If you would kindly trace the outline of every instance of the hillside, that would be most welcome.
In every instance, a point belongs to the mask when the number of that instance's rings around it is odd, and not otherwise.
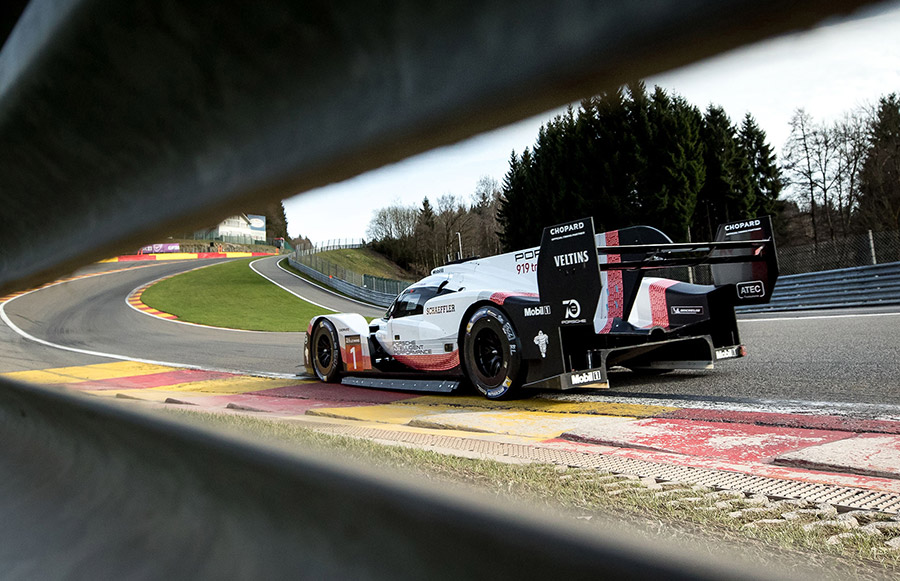
[[[419,278],[403,269],[382,255],[368,248],[363,248],[353,249],[340,249],[319,253],[315,256],[333,263],[345,269],[361,274],[367,274],[378,277],[412,282]]]

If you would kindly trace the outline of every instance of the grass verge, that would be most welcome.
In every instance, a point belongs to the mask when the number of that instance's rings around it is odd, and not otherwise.
[[[384,278],[408,281],[417,281],[417,277],[392,262],[382,255],[368,248],[363,247],[352,249],[339,249],[317,253],[317,257],[350,271]]]
[[[293,274],[312,284],[320,287],[327,288],[328,291],[347,298],[358,300],[348,295],[333,287],[326,285],[319,281],[302,272],[290,264],[289,258],[284,258],[279,260],[278,265]]]
[[[628,526],[652,542],[659,539],[684,544],[693,551],[707,552],[745,561],[764,574],[768,568],[806,577],[812,575],[827,579],[875,579],[894,578],[900,570],[900,552],[884,547],[884,540],[861,537],[830,546],[825,542],[834,533],[826,528],[804,529],[805,518],[777,527],[747,527],[748,520],[729,516],[741,503],[736,500],[725,508],[722,493],[685,485],[662,486],[662,490],[642,486],[638,478],[604,474],[596,471],[541,464],[512,464],[453,456],[415,448],[385,445],[359,439],[323,434],[288,422],[241,415],[203,413],[167,407],[167,412],[208,428],[221,429],[282,446],[306,448],[333,457],[341,457],[412,478],[436,481],[441,485],[463,486],[478,494],[502,497],[504,502],[521,503],[561,518],[581,520],[598,527]],[[788,504],[774,503],[768,508],[772,515],[796,510]],[[697,502],[697,496],[707,498],[707,502]]]
[[[142,293],[142,301],[155,309],[178,316],[179,320],[207,325],[237,329],[264,331],[305,331],[311,317],[330,312],[300,299],[270,283],[249,268],[249,263],[257,258],[240,259],[195,270],[167,279],[153,285]]]
[[[331,286],[323,284],[323,283],[311,277],[292,266],[287,257],[278,262],[279,266],[291,273],[314,285],[324,288],[327,288],[328,291],[355,301],[360,301],[360,299],[349,295]],[[385,309],[384,306],[365,303],[368,304],[374,308]],[[367,319],[371,321],[372,317]]]

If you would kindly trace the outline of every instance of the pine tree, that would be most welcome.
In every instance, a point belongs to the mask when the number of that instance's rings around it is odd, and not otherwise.
[[[642,223],[655,226],[677,239],[712,239],[719,223],[753,216],[761,206],[768,210],[781,188],[780,173],[764,135],[751,118],[745,119],[741,140],[722,107],[710,106],[705,115],[681,97],[669,95],[658,87],[649,95],[644,84],[639,82],[583,100],[577,112],[570,108],[540,128],[534,147],[518,156],[513,152],[503,184],[498,218],[504,247],[508,250],[537,245],[543,226],[591,215],[599,232]]]
[[[747,112],[745,116],[738,134],[738,144],[743,158],[748,160],[752,177],[751,188],[754,203],[751,213],[758,215],[769,215],[777,212],[777,201],[784,185],[773,149],[767,142],[766,133],[760,128],[751,114]]]
[[[699,137],[701,114],[680,97],[671,98],[658,87],[651,98],[649,114],[652,146],[647,149],[648,161],[643,188],[642,204],[645,209],[642,223],[657,227],[675,239],[684,240],[688,238],[688,227],[694,213],[698,192],[704,181],[703,147]]]
[[[735,139],[736,130],[724,110],[720,106],[710,105],[704,116],[701,134],[704,145],[705,180],[697,199],[697,208],[693,218],[692,235],[695,240],[712,240],[720,223],[747,217],[744,208],[746,204],[740,203],[740,198],[749,186],[747,175],[737,158],[738,154]]]

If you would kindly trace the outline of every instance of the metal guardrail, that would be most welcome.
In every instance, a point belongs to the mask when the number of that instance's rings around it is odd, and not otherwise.
[[[292,256],[288,258],[290,265],[311,278],[342,293],[373,305],[386,307],[389,306],[397,295],[392,293],[386,293],[367,288],[361,287],[340,279],[331,277],[297,261]]]
[[[386,296],[390,296],[390,301],[412,283],[410,282],[373,276],[352,271],[316,254],[295,251],[292,255],[292,264],[301,264],[318,275],[309,274],[325,284],[333,286],[332,281],[339,280],[351,286],[351,296],[356,296],[354,288],[378,301],[373,304],[382,304]],[[374,294],[367,293],[370,289]],[[342,287],[341,292],[347,292]]]
[[[632,80],[856,9],[867,1],[665,0],[651,4],[624,1],[548,3],[542,0],[379,3],[345,0],[314,4],[285,0],[170,3],[108,0],[32,0],[0,51],[0,191],[4,200],[4,228],[0,230],[0,295],[36,286],[93,261],[232,215],[251,203],[271,203],[542,112]],[[401,481],[301,451],[287,454],[59,391],[0,380],[0,576],[26,578],[282,578],[287,577],[432,578],[756,578],[780,573],[717,561],[706,551],[637,538],[620,526],[590,533],[416,482]],[[33,242],[35,232],[54,232],[54,253]]]
[[[738,307],[737,312],[755,312],[801,310],[828,308],[900,304],[900,262],[792,275],[779,277],[769,304]]]

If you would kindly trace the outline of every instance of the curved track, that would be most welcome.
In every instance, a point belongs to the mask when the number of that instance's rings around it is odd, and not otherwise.
[[[132,290],[150,281],[221,260],[158,263],[144,268],[128,268],[120,272],[79,279],[49,287],[18,298],[4,305],[4,310],[10,322],[27,334],[40,340],[67,348],[83,351],[72,355],[88,356],[91,362],[96,362],[87,351],[158,362],[255,373],[289,375],[302,373],[302,333],[272,333],[236,331],[181,324],[146,315],[129,307],[125,299]]]
[[[741,318],[740,331],[750,354],[746,359],[722,363],[716,370],[704,372],[676,372],[656,377],[645,377],[626,372],[614,372],[611,377],[612,390],[579,392],[571,396],[588,398],[618,396],[683,398],[697,400],[793,400],[885,406],[900,406],[900,345],[896,340],[900,319],[896,309],[870,309],[866,311],[839,311],[771,316],[754,315]],[[124,298],[137,286],[167,275],[195,268],[208,261],[186,261],[127,268],[119,272],[67,282],[22,296],[3,306],[9,321],[37,339],[75,349],[168,363],[262,374],[294,375],[302,373],[302,333],[241,332],[185,325],[148,316],[128,307]],[[109,361],[89,354],[61,351],[27,341],[3,326],[0,336],[3,342],[2,372],[35,367],[34,362],[41,361],[44,367],[85,364]],[[256,270],[282,287],[312,301],[340,311],[354,311],[369,316],[379,316],[382,309],[370,308],[323,290],[277,268],[275,257],[253,262]]]

